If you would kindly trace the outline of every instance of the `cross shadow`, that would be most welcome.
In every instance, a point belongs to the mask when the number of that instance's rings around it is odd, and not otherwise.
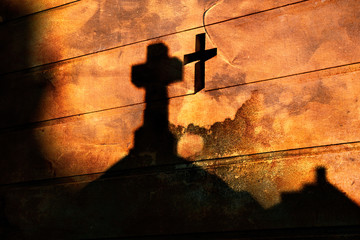
[[[168,111],[168,106],[169,102],[167,88],[171,83],[182,81],[182,62],[178,59],[169,57],[167,48],[163,43],[148,45],[147,52],[147,62],[143,64],[132,66],[132,83],[139,88],[145,88],[146,91],[145,96],[146,107],[143,118],[143,124],[140,128],[136,130],[134,140],[134,146],[130,151],[127,157],[119,161],[119,163],[112,167],[109,171],[115,171],[127,168],[176,163],[186,161],[178,157],[176,150],[176,143],[175,138],[169,130]]]
[[[341,224],[360,224],[360,208],[326,180],[326,168],[318,168],[317,173],[317,182],[306,186],[299,192],[282,193],[282,202],[266,210],[247,191],[235,191],[216,175],[197,166],[178,156],[176,150],[176,139],[169,130],[167,85],[182,80],[182,63],[179,59],[169,57],[166,45],[161,43],[147,46],[147,62],[132,67],[132,81],[137,87],[146,88],[144,117],[143,125],[135,131],[134,146],[127,156],[123,158],[98,179],[86,186],[76,198],[69,218],[72,225],[77,226],[83,238],[139,236],[204,232],[301,227],[329,226]],[[334,208],[338,209],[334,217]],[[76,230],[71,229],[76,236]],[[243,233],[235,233],[239,236]]]

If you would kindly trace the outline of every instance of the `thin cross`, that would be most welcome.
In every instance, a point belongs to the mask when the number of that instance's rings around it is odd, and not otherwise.
[[[205,61],[206,61],[217,55],[217,49],[215,48],[207,50],[205,50],[205,33],[201,34],[196,35],[196,39],[195,52],[190,54],[184,55],[184,65],[198,60],[200,61],[195,64],[195,84],[194,82],[195,93],[199,92],[201,90],[205,87]]]

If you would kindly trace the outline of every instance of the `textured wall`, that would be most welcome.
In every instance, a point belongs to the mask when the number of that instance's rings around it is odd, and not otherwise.
[[[222,0],[201,0],[161,1],[151,0],[9,1],[0,2],[0,47],[1,51],[0,130],[1,157],[0,166],[0,232],[5,239],[97,239],[117,237],[154,235],[158,238],[187,238],[201,235],[218,239],[229,237],[263,239],[296,235],[303,238],[360,235],[356,227],[360,225],[359,134],[360,104],[358,100],[360,65],[360,5],[357,0],[252,1]],[[195,63],[184,64],[184,55],[195,52],[195,36],[205,33],[206,49],[216,48],[218,54],[205,62],[205,88],[195,94]]]

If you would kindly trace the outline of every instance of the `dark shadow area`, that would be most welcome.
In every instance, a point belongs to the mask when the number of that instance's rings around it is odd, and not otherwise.
[[[36,179],[39,175],[44,174],[43,176],[52,176],[52,171],[51,164],[44,159],[40,151],[40,147],[35,136],[30,123],[41,109],[40,102],[43,92],[47,84],[46,80],[50,71],[45,69],[34,71],[22,71],[30,65],[32,57],[30,53],[30,42],[34,37],[36,26],[31,17],[27,18],[15,19],[29,12],[26,8],[26,4],[19,5],[19,2],[15,2],[8,0],[0,2],[0,50],[1,54],[0,61],[0,110],[1,114],[0,123],[0,156],[1,154],[0,167],[1,171],[0,178],[0,187],[4,184],[15,182],[25,181],[29,179]],[[22,229],[12,220],[12,214],[19,214],[21,210],[16,210],[9,194],[1,187],[0,206],[0,239],[23,239]],[[15,209],[15,212],[10,213],[10,209]]]
[[[282,194],[281,202],[269,209],[265,209],[246,191],[235,191],[216,175],[195,165],[178,156],[176,150],[176,139],[169,130],[167,85],[182,80],[182,62],[178,59],[169,57],[166,46],[160,43],[148,46],[146,63],[132,67],[132,81],[135,85],[146,89],[146,106],[143,125],[135,133],[134,146],[129,155],[122,159],[105,173],[102,177],[86,186],[72,202],[72,207],[68,209],[68,219],[73,226],[78,226],[78,230],[72,229],[70,235],[81,235],[85,238],[140,236],[158,235],[155,239],[188,239],[206,232],[218,232],[211,239],[220,239],[224,236],[235,237],[242,239],[258,239],[259,232],[269,229],[294,228],[309,228],[313,229],[310,235],[316,239],[317,233],[316,227],[360,225],[360,208],[326,180],[326,168],[317,168],[317,182],[305,186],[301,191]],[[270,232],[268,237],[263,235],[261,239],[277,239],[284,231]],[[225,231],[240,231],[230,236],[220,233]],[[218,166],[216,171],[227,171],[227,166]],[[250,232],[246,235],[242,230],[262,230]],[[184,233],[193,233],[189,235],[180,235]],[[203,236],[209,239],[209,233]]]
[[[318,167],[316,170],[316,182],[304,185],[301,191],[289,192],[285,192],[281,194],[281,202],[264,212],[263,220],[278,222],[278,227],[292,227],[292,225],[296,225],[309,227],[345,225],[351,222],[358,224],[360,223],[360,207],[350,199],[342,192],[330,183],[328,182],[326,174],[326,168],[322,167]]]

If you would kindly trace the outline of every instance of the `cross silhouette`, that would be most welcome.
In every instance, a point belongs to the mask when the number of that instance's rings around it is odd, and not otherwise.
[[[215,48],[207,50],[205,50],[205,33],[201,34],[196,35],[196,39],[195,52],[190,54],[184,55],[184,65],[198,60],[200,61],[195,64],[195,84],[194,82],[195,93],[199,92],[201,90],[205,87],[205,61],[206,61],[217,55],[217,49]]]
[[[143,64],[132,66],[132,83],[139,88],[145,88],[146,92],[145,95],[146,109],[144,115],[144,125],[148,125],[162,127],[167,129],[168,123],[168,97],[167,86],[172,83],[182,81],[182,64],[180,60],[174,57],[172,58],[168,56],[168,47],[162,43],[158,43],[147,46],[147,62]],[[160,100],[162,101],[155,101]]]
[[[158,43],[147,46],[147,58],[145,63],[133,66],[131,74],[133,84],[140,88],[145,88],[145,98],[146,106],[143,119],[143,124],[135,133],[135,140],[133,149],[131,151],[131,155],[134,155],[137,160],[143,159],[147,160],[144,156],[150,156],[152,164],[167,164],[174,160],[177,156],[176,151],[176,142],[175,138],[169,129],[168,110],[169,99],[168,97],[167,86],[173,83],[182,81],[183,72],[182,70],[183,66],[181,61],[177,58],[168,56],[168,49],[166,45],[162,43]]]

